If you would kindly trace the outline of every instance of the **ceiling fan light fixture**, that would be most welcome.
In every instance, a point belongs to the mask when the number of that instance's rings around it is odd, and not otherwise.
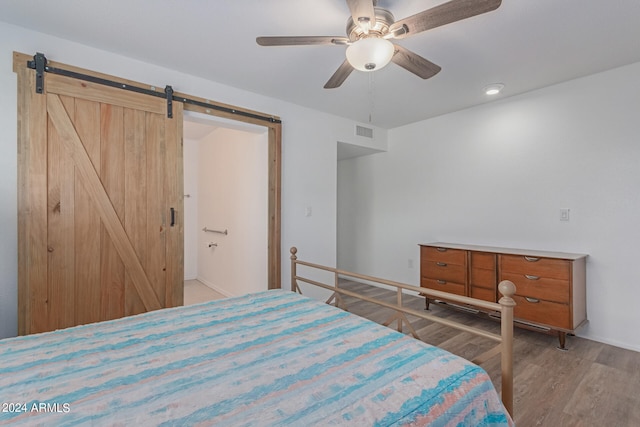
[[[389,41],[385,39],[376,37],[371,37],[358,40],[349,46],[346,51],[346,56],[349,63],[352,67],[358,70],[367,72],[381,69],[388,64],[393,56],[395,50],[393,44]]]
[[[504,84],[500,83],[495,83],[485,87],[484,90],[485,94],[491,96],[496,95],[500,93],[504,87]]]

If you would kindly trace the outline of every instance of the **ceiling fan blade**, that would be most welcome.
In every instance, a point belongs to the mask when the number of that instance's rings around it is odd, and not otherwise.
[[[257,37],[256,40],[257,44],[263,46],[286,46],[309,45],[345,45],[349,43],[349,39],[342,36],[266,36],[264,37]]]
[[[339,87],[346,79],[350,75],[353,70],[353,68],[346,59],[327,82],[324,86],[325,89],[330,89]]]
[[[376,20],[374,6],[372,0],[347,0],[347,4],[350,10],[352,16],[353,22],[361,27],[365,33],[368,33],[369,29],[375,25]]]
[[[423,79],[427,79],[437,74],[442,68],[435,64],[399,45],[394,45],[395,51],[396,51],[391,60],[391,61]]]
[[[397,21],[390,27],[389,32],[394,34],[395,38],[403,38],[427,30],[495,10],[501,5],[501,0],[452,0],[401,20]]]

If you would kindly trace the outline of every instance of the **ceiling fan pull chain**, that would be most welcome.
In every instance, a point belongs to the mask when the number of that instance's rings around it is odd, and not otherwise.
[[[373,118],[373,114],[375,106],[374,85],[374,74],[376,73],[368,73],[369,79],[369,90],[370,106],[369,119],[369,123],[372,123]]]

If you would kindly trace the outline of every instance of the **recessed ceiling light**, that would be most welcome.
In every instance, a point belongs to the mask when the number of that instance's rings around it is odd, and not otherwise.
[[[501,92],[504,87],[504,84],[499,83],[496,83],[489,85],[484,88],[485,94],[490,95],[496,95]]]

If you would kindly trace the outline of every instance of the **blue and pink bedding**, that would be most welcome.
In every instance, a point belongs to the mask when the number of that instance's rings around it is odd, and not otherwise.
[[[134,425],[296,426],[333,425],[378,426],[403,425],[464,426],[498,426],[513,425],[485,371],[463,359],[387,328],[322,303],[288,291],[274,290],[250,295],[191,306],[156,311],[122,319],[0,341],[0,425]]]

